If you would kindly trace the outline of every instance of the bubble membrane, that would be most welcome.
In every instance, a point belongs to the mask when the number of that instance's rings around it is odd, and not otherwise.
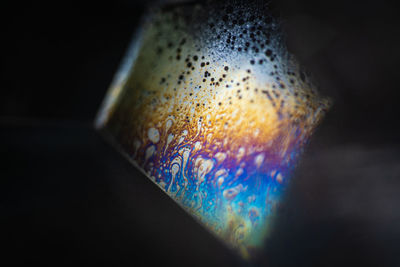
[[[328,100],[319,96],[309,75],[286,49],[279,21],[272,16],[268,4],[258,1],[230,1],[231,5],[219,2],[170,5],[156,10],[146,17],[134,40],[97,116],[96,127],[103,131],[131,162],[190,214],[229,246],[237,250],[244,258],[248,258],[261,249],[273,226],[273,220],[296,163],[311,135],[329,106]]]

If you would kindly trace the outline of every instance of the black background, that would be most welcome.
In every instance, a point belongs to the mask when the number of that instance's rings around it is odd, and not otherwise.
[[[25,3],[12,1],[3,3],[2,58],[0,121],[0,227],[0,239],[5,247],[0,252],[0,263],[58,265],[72,263],[119,265],[152,265],[156,264],[199,265],[243,265],[238,258],[178,207],[164,194],[129,164],[92,129],[92,122],[103,97],[124,54],[140,16],[151,3],[125,0],[82,4],[77,2]],[[276,231],[271,237],[264,254],[255,264],[273,266],[360,266],[400,266],[400,131],[398,115],[399,88],[400,34],[397,11],[393,2],[384,1],[307,1],[282,0],[273,2],[282,17],[289,48],[315,75],[324,94],[333,98],[334,105],[315,135],[298,168]]]

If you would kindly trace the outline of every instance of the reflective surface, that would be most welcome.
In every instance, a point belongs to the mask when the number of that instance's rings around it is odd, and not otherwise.
[[[263,246],[265,239],[273,226],[273,219],[298,158],[316,126],[329,106],[327,101],[319,97],[311,80],[285,48],[279,23],[270,14],[268,6],[245,2],[234,6],[213,4],[206,6],[191,4],[183,6],[166,7],[149,16],[143,24],[104,102],[96,123],[130,160],[174,200],[226,243],[235,248],[246,258]]]

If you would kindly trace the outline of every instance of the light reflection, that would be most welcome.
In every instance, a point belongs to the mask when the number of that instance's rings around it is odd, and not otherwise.
[[[314,129],[328,107],[328,101],[319,97],[310,79],[286,50],[278,23],[269,13],[268,7],[244,1],[233,8],[228,5],[220,4],[175,6],[155,12],[143,25],[142,34],[137,37],[130,54],[105,100],[96,122],[97,127],[104,130],[139,169],[180,205],[226,243],[237,250],[246,258],[262,246],[272,226],[273,218],[297,160]]]

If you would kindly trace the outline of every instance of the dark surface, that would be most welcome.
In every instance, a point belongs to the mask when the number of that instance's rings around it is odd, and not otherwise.
[[[7,155],[2,161],[2,176],[8,179],[2,181],[1,194],[1,239],[6,242],[6,249],[2,251],[1,262],[24,264],[38,263],[56,265],[78,262],[91,264],[124,265],[141,265],[170,264],[203,266],[212,265],[235,265],[239,261],[225,247],[190,217],[148,179],[141,174],[103,140],[93,129],[84,125],[65,123],[60,124],[26,123],[21,124],[9,123],[2,123],[0,127],[1,151]]]
[[[183,267],[194,263],[200,266],[214,265],[222,266],[243,264],[236,257],[126,161],[91,128],[91,122],[129,42],[144,7],[143,3],[136,1],[115,1],[84,6],[80,3],[38,3],[27,5],[9,1],[3,9],[8,16],[5,20],[2,80],[0,115],[0,134],[1,168],[0,201],[1,241],[6,248],[0,251],[0,263],[58,265],[68,263],[82,263],[114,265],[136,265],[175,264]],[[393,3],[385,1],[306,1],[283,0],[275,2],[284,20],[283,25],[287,33],[289,47],[315,75],[324,93],[332,97],[334,104],[312,141],[296,173],[276,230],[257,264],[272,266],[400,266],[400,135],[398,102],[400,95],[398,76],[400,38],[398,16]]]

